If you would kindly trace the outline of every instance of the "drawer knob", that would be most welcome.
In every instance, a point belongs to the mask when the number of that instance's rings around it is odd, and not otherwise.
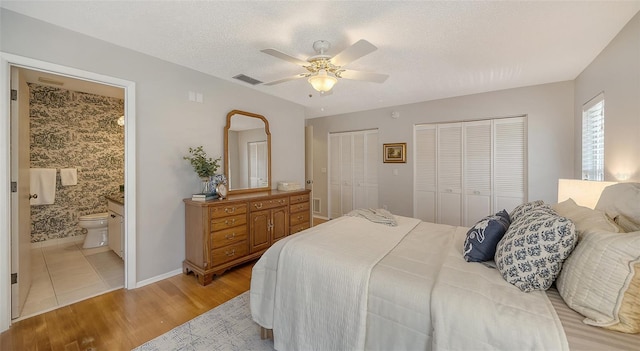
[[[297,219],[300,220],[304,219],[304,216],[300,215],[302,216],[298,216]]]
[[[234,213],[236,209],[237,208],[234,207],[230,208],[225,208],[225,213]]]
[[[225,255],[229,257],[234,256],[235,254],[235,249],[234,249],[230,251],[225,251]]]
[[[234,233],[225,235],[225,237],[227,240],[231,240],[235,238],[236,234],[235,231]]]
[[[261,203],[257,203],[253,205],[258,209],[262,208],[263,204]]]
[[[279,205],[280,204],[283,204],[285,202],[282,198],[281,200],[278,200]]]
[[[230,219],[225,220],[225,224],[227,225],[231,225],[235,224],[236,220],[235,218],[231,220],[228,220]]]

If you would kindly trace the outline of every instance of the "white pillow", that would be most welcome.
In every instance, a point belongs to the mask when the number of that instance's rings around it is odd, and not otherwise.
[[[614,232],[618,232],[620,231],[617,225],[610,220],[604,212],[577,205],[573,199],[569,198],[569,199],[554,205],[552,207],[559,215],[567,218],[574,222],[579,239],[580,241],[585,230],[592,229]]]
[[[558,290],[568,306],[586,317],[584,323],[609,329],[629,333],[640,333],[640,232],[619,234],[603,231],[587,231],[571,255],[565,262],[561,273],[556,282]]]
[[[640,224],[640,183],[618,183],[607,187],[603,190],[597,204],[596,203],[595,209],[603,211],[612,218],[614,218],[621,214],[628,218],[631,221],[637,224]]]

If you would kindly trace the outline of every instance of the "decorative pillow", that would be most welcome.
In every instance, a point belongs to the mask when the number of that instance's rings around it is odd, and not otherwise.
[[[595,209],[600,210],[606,213],[612,218],[614,218],[621,214],[627,217],[631,222],[640,224],[640,183],[618,183],[607,187],[603,190],[597,204],[596,203]]]
[[[494,215],[485,217],[479,221],[467,232],[466,239],[464,243],[463,256],[467,262],[480,262],[492,260],[494,259],[497,244],[506,232],[510,224],[510,220],[509,215],[506,210],[502,210]]]
[[[569,198],[567,200],[552,206],[552,207],[559,215],[567,218],[574,222],[579,240],[582,238],[582,234],[585,230],[590,229],[607,231],[616,233],[620,231],[617,225],[610,220],[604,212],[577,205],[573,199]]]
[[[544,201],[540,200],[530,202],[521,204],[516,207],[510,214],[511,223],[512,222],[514,222],[521,216],[525,213],[533,209],[544,205]]]
[[[628,233],[623,235],[602,231],[586,231],[583,239],[566,262],[557,282],[558,291],[569,307],[586,317],[584,323],[626,333],[640,333],[640,232]]]
[[[621,228],[626,232],[631,232],[640,231],[640,224],[634,222],[624,215],[620,214],[614,218],[614,222]]]
[[[540,207],[530,211],[523,215],[517,220],[513,220],[505,235],[497,246],[495,258],[497,267],[506,281],[516,286],[525,293],[535,290],[545,290],[549,288],[561,271],[563,261],[569,256],[577,241],[574,223],[568,219],[557,215],[551,208]]]

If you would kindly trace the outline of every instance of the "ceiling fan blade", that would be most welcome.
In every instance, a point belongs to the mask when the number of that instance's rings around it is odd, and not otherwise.
[[[279,51],[275,49],[265,49],[260,51],[262,52],[280,59],[302,66],[309,65],[309,63],[307,62]]]
[[[352,45],[336,55],[331,59],[332,63],[337,66],[344,66],[356,60],[361,57],[366,55],[376,50],[378,48],[366,40],[362,39]]]
[[[350,70],[346,70],[340,73],[341,78],[354,80],[367,81],[379,83],[384,83],[389,76],[385,74],[358,71]]]
[[[308,74],[300,73],[302,74],[297,74],[293,76],[291,76],[274,81],[262,84],[265,85],[270,86],[297,79],[306,77],[307,75]]]

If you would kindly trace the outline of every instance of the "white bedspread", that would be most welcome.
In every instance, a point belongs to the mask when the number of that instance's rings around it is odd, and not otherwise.
[[[478,263],[469,263],[464,260],[461,251],[464,239],[464,234],[457,236],[449,249],[433,289],[431,303],[431,314],[434,331],[433,338],[433,350],[569,350],[568,344],[560,321],[545,291],[523,292],[503,279],[498,271]]]
[[[280,251],[277,267],[275,292],[272,299],[274,306],[273,313],[274,347],[279,350],[364,350],[366,324],[367,294],[371,269],[409,233],[421,221],[405,217],[397,217],[398,227],[390,227],[374,223],[362,218],[352,217],[341,217],[321,229],[308,231],[302,235],[296,235],[272,251]],[[262,318],[255,318],[253,300],[251,313],[258,324]],[[264,306],[255,306],[257,310],[262,310]],[[252,279],[252,295],[255,289]],[[270,249],[265,255],[271,255]]]
[[[251,285],[251,309],[254,320],[263,327],[274,330],[275,349],[282,350],[475,350],[483,349],[520,350],[524,349],[568,350],[567,342],[560,322],[545,292],[523,293],[517,288],[504,281],[498,271],[477,263],[467,263],[462,257],[462,244],[467,228],[421,222],[398,216],[398,227],[389,227],[353,217],[342,217],[280,241],[271,247],[254,266]],[[403,234],[415,227],[409,234]]]

